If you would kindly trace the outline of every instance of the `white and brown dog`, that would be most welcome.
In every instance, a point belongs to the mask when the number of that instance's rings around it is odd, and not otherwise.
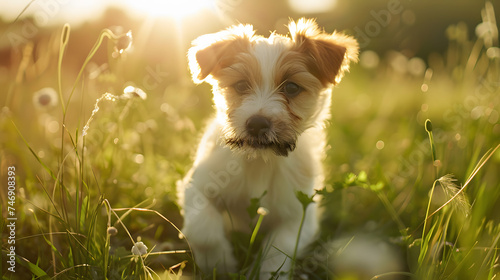
[[[215,105],[217,113],[203,136],[192,168],[179,186],[179,200],[183,208],[184,220],[183,232],[192,247],[196,263],[203,271],[237,272],[237,263],[227,233],[233,230],[249,230],[250,218],[246,210],[252,198],[262,197],[259,204],[268,210],[259,233],[267,234],[262,244],[266,245],[260,267],[260,279],[268,279],[276,270],[287,272],[290,268],[302,214],[302,207],[296,196],[297,190],[309,195],[323,186],[322,160],[325,155],[325,122],[329,117],[332,87],[340,81],[350,62],[357,59],[358,45],[355,39],[339,33],[328,34],[320,30],[314,20],[301,19],[289,24],[290,37],[272,33],[268,38],[257,36],[251,25],[238,25],[217,33],[202,36],[195,40],[189,52],[189,64],[195,83],[206,81],[212,85]],[[299,253],[313,240],[318,227],[315,204],[309,204],[298,246]]]

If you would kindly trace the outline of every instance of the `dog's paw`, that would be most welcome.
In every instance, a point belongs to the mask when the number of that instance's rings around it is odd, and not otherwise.
[[[232,253],[232,248],[228,241],[225,240],[213,245],[207,245],[197,248],[193,247],[195,258],[197,264],[204,273],[212,273],[215,268],[216,272],[221,274],[235,272],[237,271],[237,262]]]

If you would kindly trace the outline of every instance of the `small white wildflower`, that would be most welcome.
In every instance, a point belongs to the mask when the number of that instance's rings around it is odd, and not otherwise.
[[[269,212],[269,210],[268,209],[263,207],[259,207],[257,211],[257,214],[264,216],[266,216]]]
[[[142,242],[136,242],[133,246],[131,250],[131,251],[133,255],[137,255],[141,256],[147,254],[148,247],[147,249],[146,245]]]
[[[135,97],[139,97],[144,100],[147,98],[147,94],[141,89],[133,86],[128,86],[124,89],[124,93],[121,97],[121,98],[128,99]]]
[[[50,87],[46,87],[41,89],[34,93],[33,98],[33,102],[36,108],[41,109],[46,109],[54,107],[58,104],[58,95],[55,89]]]

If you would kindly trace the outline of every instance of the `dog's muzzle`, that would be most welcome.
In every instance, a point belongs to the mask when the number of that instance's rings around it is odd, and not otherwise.
[[[270,120],[265,117],[258,115],[256,115],[249,118],[246,124],[246,128],[247,132],[251,137],[258,138],[265,138],[266,135],[269,131],[271,127],[271,123]]]
[[[296,146],[295,140],[291,140],[287,141],[282,139],[278,136],[272,137],[272,121],[265,117],[260,115],[254,115],[247,120],[246,125],[246,137],[226,139],[226,144],[233,148],[247,148],[245,147],[256,149],[269,149],[279,156],[288,156],[288,153],[294,150]]]

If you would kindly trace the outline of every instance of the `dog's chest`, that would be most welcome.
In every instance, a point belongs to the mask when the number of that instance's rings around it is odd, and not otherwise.
[[[240,162],[241,166],[241,172],[237,175],[231,177],[227,188],[222,191],[218,199],[219,209],[228,211],[232,217],[242,221],[248,220],[250,215],[247,210],[253,198],[260,198],[259,205],[268,209],[270,218],[277,220],[285,219],[288,214],[301,214],[296,212],[301,210],[300,205],[295,196],[296,190],[302,190],[308,193],[313,189],[314,181],[313,177],[305,173],[308,170],[297,170],[296,164],[291,164],[285,160],[281,162],[266,162],[258,160]]]

